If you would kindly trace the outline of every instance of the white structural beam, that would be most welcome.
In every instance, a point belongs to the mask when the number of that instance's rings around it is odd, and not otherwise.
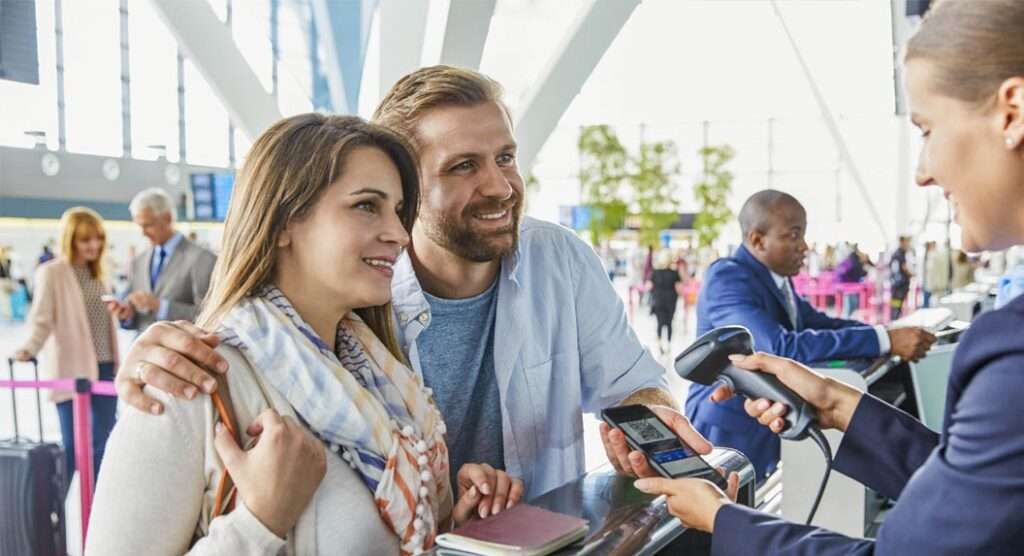
[[[494,12],[497,0],[450,0],[440,58],[440,63],[478,70]]]
[[[554,57],[540,74],[533,88],[526,96],[526,101],[520,109],[515,129],[519,144],[518,158],[520,169],[525,177],[529,175],[534,159],[579,91],[641,0],[594,0],[583,10],[564,38]]]
[[[381,0],[379,5],[380,29],[380,94],[382,98],[400,78],[416,69],[420,66],[429,7],[429,2],[423,1],[393,0]]]
[[[790,31],[776,0],[771,0],[771,4],[780,23],[819,107],[822,118],[832,137],[834,143],[871,216],[886,244],[889,238],[886,227],[868,191],[859,169],[831,111],[817,83],[813,73],[803,56],[798,44]]]
[[[338,34],[345,29],[341,20],[345,15],[344,10],[346,6],[327,0],[312,0],[311,7],[319,42],[323,48],[325,56],[326,75],[329,91],[331,104],[335,112],[348,113],[355,113],[355,108],[350,105],[345,85],[342,45],[346,44]]]
[[[149,0],[177,41],[179,46],[196,66],[228,112],[232,122],[251,140],[255,139],[260,133],[281,118],[276,99],[266,91],[233,40],[230,30],[216,15],[207,0]]]

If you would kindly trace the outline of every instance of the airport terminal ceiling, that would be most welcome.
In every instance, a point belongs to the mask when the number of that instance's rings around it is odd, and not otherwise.
[[[728,169],[735,175],[730,202],[734,209],[750,192],[768,186],[790,191],[812,207],[809,235],[825,243],[853,237],[876,251],[902,232],[945,237],[946,203],[913,188],[910,178],[918,142],[896,110],[893,36],[911,28],[903,2],[803,2],[786,0],[569,2],[546,0],[365,0],[339,3],[322,0],[91,0],[87,2],[35,0],[39,85],[0,80],[0,146],[52,150],[68,170],[80,154],[99,158],[79,175],[57,174],[82,186],[58,186],[42,170],[27,181],[0,170],[0,197],[24,197],[26,189],[51,196],[124,202],[133,190],[160,182],[160,167],[182,164],[229,170],[245,159],[250,131],[279,116],[314,110],[355,111],[367,117],[394,77],[423,64],[449,62],[478,67],[504,84],[527,170],[539,184],[531,193],[530,212],[557,221],[560,208],[580,204],[578,136],[582,125],[608,124],[632,150],[642,142],[672,140],[677,146],[681,172],[674,179],[680,212],[693,211],[693,185],[703,172],[697,150],[706,145],[729,145],[737,152]],[[133,159],[153,161],[152,179],[132,174]],[[103,171],[106,158],[123,170],[113,181]],[[232,48],[210,51],[208,44],[225,44]],[[189,8],[204,16],[179,17]],[[253,84],[242,91],[231,83]],[[65,69],[58,76],[58,53]]]

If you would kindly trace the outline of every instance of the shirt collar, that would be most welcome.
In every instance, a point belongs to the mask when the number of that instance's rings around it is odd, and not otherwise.
[[[773,280],[778,288],[782,290],[787,280],[786,277],[782,276],[778,274],[773,271],[769,271]]]
[[[179,232],[175,232],[162,246],[167,256],[169,257],[184,238],[184,236]],[[162,245],[154,245],[154,251],[158,250]]]

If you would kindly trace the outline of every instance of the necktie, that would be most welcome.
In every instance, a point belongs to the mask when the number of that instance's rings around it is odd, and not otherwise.
[[[152,289],[155,289],[158,280],[162,271],[166,256],[166,252],[162,246],[159,246],[157,254],[157,265],[151,272],[151,285]]]
[[[786,303],[786,311],[794,330],[797,330],[797,307],[794,294],[791,288],[789,280],[785,279],[781,289]]]

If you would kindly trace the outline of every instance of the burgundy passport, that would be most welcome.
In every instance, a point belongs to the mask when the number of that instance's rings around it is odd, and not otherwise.
[[[479,554],[499,554],[536,555],[550,553],[585,536],[588,529],[586,520],[525,504],[520,504],[512,508],[482,520],[472,521],[449,533],[440,535],[437,539],[438,546]]]

